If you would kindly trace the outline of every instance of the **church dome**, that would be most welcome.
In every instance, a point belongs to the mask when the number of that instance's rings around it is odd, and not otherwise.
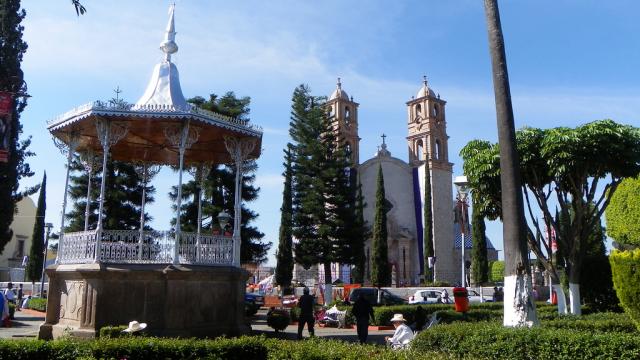
[[[332,93],[329,98],[329,100],[332,100],[340,98],[340,99],[349,100],[349,97],[347,93],[341,87],[341,82],[339,77],[337,81],[337,86],[336,88]]]
[[[415,98],[417,99],[420,98],[424,97],[429,96],[435,97],[436,96],[434,92],[431,88],[428,87],[426,76],[424,76],[423,84],[421,88],[419,90]]]

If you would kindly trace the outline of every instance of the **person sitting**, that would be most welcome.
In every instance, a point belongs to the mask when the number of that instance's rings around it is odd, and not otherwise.
[[[393,319],[392,317],[391,322],[395,329],[394,335],[391,337],[385,337],[385,342],[390,345],[392,349],[401,349],[406,347],[414,337],[414,334],[410,327],[405,324],[405,320],[402,314],[394,314]]]
[[[29,303],[32,297],[31,295],[30,295],[23,299],[21,306],[22,309],[28,309],[29,307]]]

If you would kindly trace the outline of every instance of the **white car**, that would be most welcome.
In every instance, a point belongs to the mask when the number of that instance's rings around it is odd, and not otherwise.
[[[409,297],[409,304],[428,304],[443,303],[442,298],[442,290],[436,290],[428,289],[426,290],[419,290]],[[449,295],[449,299],[444,303],[452,303],[451,295]]]
[[[481,302],[481,298],[480,294],[476,291],[474,290],[468,289],[468,293],[469,303],[479,303]],[[482,298],[484,299],[484,302],[493,302],[493,297],[488,295],[484,295]]]

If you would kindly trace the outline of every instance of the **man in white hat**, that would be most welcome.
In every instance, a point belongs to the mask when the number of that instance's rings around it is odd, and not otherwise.
[[[394,314],[393,319],[392,317],[391,322],[395,328],[394,336],[390,337],[385,337],[385,341],[394,349],[402,348],[409,344],[409,342],[414,338],[414,334],[410,327],[405,324],[405,320],[402,314]]]
[[[128,333],[133,334],[140,331],[145,329],[147,326],[147,324],[145,323],[138,323],[140,322],[134,320],[129,323],[129,327],[122,331]]]

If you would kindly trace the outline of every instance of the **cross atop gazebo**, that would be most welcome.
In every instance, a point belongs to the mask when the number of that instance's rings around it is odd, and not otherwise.
[[[170,56],[178,51],[174,19],[175,7],[171,6],[165,36],[159,47],[165,55],[162,61],[154,67],[150,81],[142,97],[133,105],[118,101],[109,103],[98,101],[80,106],[50,121],[47,126],[56,143],[67,154],[67,178],[65,184],[58,263],[71,264],[95,262],[122,263],[160,263],[240,266],[240,196],[242,164],[245,160],[259,157],[261,150],[262,129],[246,121],[233,118],[199,108],[186,101],[181,89],[178,70]],[[141,220],[140,230],[103,229],[103,210],[106,175],[102,177],[99,202],[99,215],[96,229],[64,234],[64,216],[66,209],[70,165],[75,152],[89,158],[98,153],[102,153],[102,172],[106,172],[108,157],[118,161],[143,163],[143,179],[147,176],[150,165],[171,165],[179,167],[175,230],[167,232],[143,232],[144,216]],[[235,200],[232,237],[181,232],[180,221],[182,175],[185,165],[202,165],[232,163],[236,165]],[[228,215],[224,213],[219,215],[223,221]]]

